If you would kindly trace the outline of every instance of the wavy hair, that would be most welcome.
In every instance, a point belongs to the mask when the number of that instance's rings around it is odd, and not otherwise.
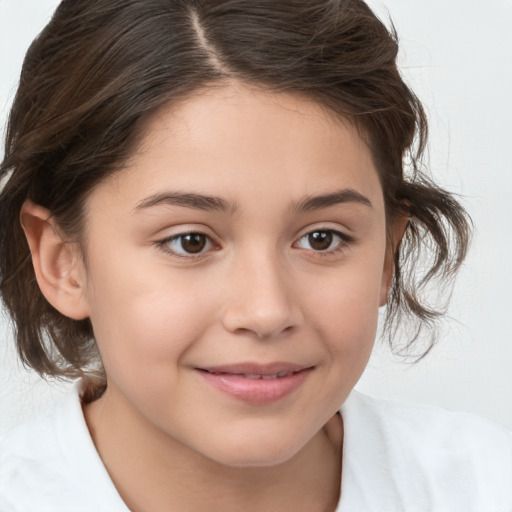
[[[139,140],[145,121],[163,105],[183,99],[200,89],[232,78],[270,91],[299,93],[351,121],[368,142],[383,187],[388,227],[400,216],[407,215],[409,220],[403,240],[394,255],[394,277],[386,312],[386,327],[389,338],[395,340],[397,327],[407,323],[410,335],[405,347],[414,347],[425,327],[430,334],[417,357],[429,351],[435,341],[434,326],[444,308],[429,305],[425,295],[430,282],[449,284],[466,255],[471,221],[454,196],[435,185],[421,167],[427,136],[427,121],[422,105],[403,80],[397,67],[398,39],[393,27],[388,29],[362,0],[64,0],[27,52],[6,132],[5,153],[0,169],[3,184],[0,197],[0,286],[2,299],[14,322],[17,348],[22,361],[43,376],[77,377],[103,374],[90,320],[76,321],[62,315],[47,302],[37,286],[29,250],[19,219],[21,205],[28,199],[49,209],[65,234],[79,240],[83,227],[84,200],[99,182],[120,169]]]

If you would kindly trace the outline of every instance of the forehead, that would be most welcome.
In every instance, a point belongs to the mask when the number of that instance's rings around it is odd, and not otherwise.
[[[110,194],[114,191],[131,196],[132,203],[143,195],[159,194],[164,188],[222,196],[242,204],[257,197],[269,204],[271,200],[298,201],[306,195],[331,193],[335,189],[351,188],[379,203],[382,195],[380,184],[368,147],[357,131],[349,122],[320,105],[297,94],[267,92],[235,83],[203,89],[177,104],[165,105],[145,124],[139,145],[123,171],[112,176]]]

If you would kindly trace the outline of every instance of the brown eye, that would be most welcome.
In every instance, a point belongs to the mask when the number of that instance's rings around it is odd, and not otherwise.
[[[310,246],[313,250],[322,251],[329,249],[332,243],[333,239],[333,233],[329,231],[316,231],[308,235],[308,241]]]
[[[207,241],[206,236],[198,233],[193,233],[191,234],[183,235],[179,237],[181,241],[181,248],[186,252],[192,254],[196,254],[201,252],[205,248]]]
[[[297,247],[311,251],[318,252],[324,252],[328,254],[333,254],[349,245],[353,241],[352,237],[337,230],[325,229],[319,229],[305,234],[294,245]]]
[[[189,255],[199,255],[213,248],[213,244],[209,236],[201,233],[186,233],[184,234],[176,235],[169,238],[160,243],[165,250],[167,252],[180,257],[186,257]]]

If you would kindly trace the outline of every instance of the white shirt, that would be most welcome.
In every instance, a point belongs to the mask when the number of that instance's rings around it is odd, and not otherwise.
[[[463,413],[455,413],[427,406],[410,406],[374,399],[353,391],[341,409],[344,425],[341,500],[335,512],[512,512],[512,432],[487,420]],[[94,446],[85,422],[76,388],[46,416],[17,428],[0,438],[0,512],[129,512],[115,488]]]

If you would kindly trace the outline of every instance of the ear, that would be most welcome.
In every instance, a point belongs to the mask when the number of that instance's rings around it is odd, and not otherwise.
[[[22,207],[20,215],[21,222],[30,250],[36,278],[41,291],[51,305],[64,315],[75,320],[81,320],[88,317],[89,313],[84,293],[85,277],[85,270],[76,244],[66,243],[61,237],[57,226],[47,209],[27,200]]]
[[[380,306],[384,306],[387,303],[393,279],[395,267],[394,261],[396,252],[403,237],[409,221],[409,216],[404,215],[394,219],[388,239],[388,246],[386,250],[386,254],[382,277],[381,287]]]

